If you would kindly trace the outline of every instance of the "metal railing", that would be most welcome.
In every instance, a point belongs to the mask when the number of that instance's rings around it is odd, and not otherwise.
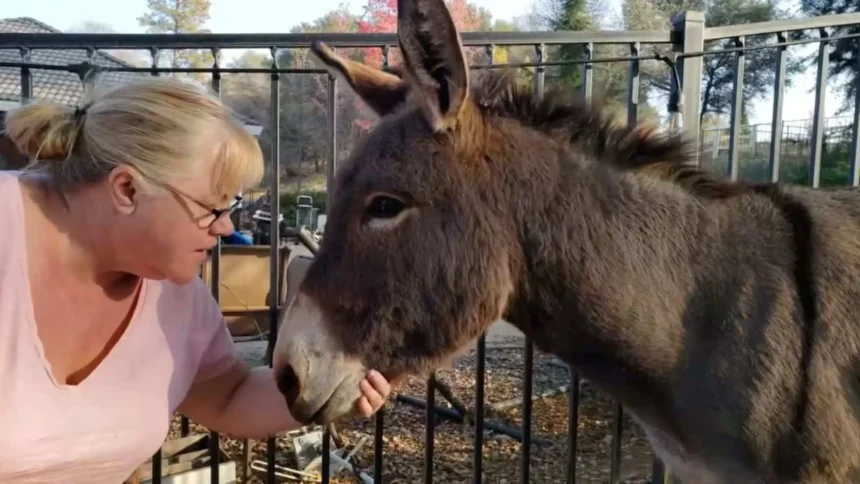
[[[826,28],[860,23],[860,13],[710,28],[706,28],[701,12],[685,12],[675,17],[670,31],[551,32],[466,32],[461,36],[466,47],[485,47],[487,63],[471,66],[476,69],[493,68],[494,46],[534,46],[536,62],[507,65],[511,67],[535,66],[534,87],[540,95],[544,92],[546,66],[579,64],[582,75],[582,94],[590,101],[593,91],[595,64],[606,62],[629,62],[627,120],[634,123],[639,115],[640,63],[644,60],[661,60],[671,67],[670,109],[683,120],[683,133],[698,142],[700,135],[699,119],[703,57],[730,53],[735,57],[727,174],[732,178],[738,178],[740,126],[745,54],[751,50],[765,48],[778,50],[769,159],[770,179],[778,181],[787,46],[813,42],[819,42],[811,156],[809,160],[810,184],[817,188],[821,164],[823,105],[828,69],[828,48],[834,38],[827,35]],[[279,66],[279,52],[286,49],[306,49],[313,40],[321,40],[336,48],[380,48],[387,62],[389,47],[398,45],[394,34],[187,34],[169,35],[107,34],[38,34],[0,33],[0,49],[17,49],[21,60],[0,61],[0,69],[20,70],[22,101],[33,99],[33,69],[45,69],[78,73],[84,80],[98,49],[143,49],[152,53],[153,67],[97,67],[99,71],[141,72],[156,75],[167,72],[210,72],[213,90],[220,93],[223,73],[265,73],[271,77],[271,132],[280,133],[281,83],[283,74],[328,74],[323,69],[296,69]],[[483,335],[477,340],[473,472],[473,482],[482,482],[485,395],[484,380],[486,341]],[[531,444],[533,344],[527,338],[524,352],[520,480],[529,482]],[[212,68],[157,68],[158,53],[166,49],[210,49],[216,58]],[[575,369],[570,367],[567,482],[575,483],[580,378]],[[227,68],[220,65],[220,50],[229,48],[265,48],[272,53],[272,65],[258,68]],[[269,340],[267,358],[269,366],[277,334],[280,254],[278,244],[272,244],[270,254]],[[433,376],[427,381],[424,483],[433,481],[436,382]],[[328,76],[328,182],[332,180],[337,167],[336,130],[338,113],[336,107],[338,79]],[[31,53],[39,49],[87,49],[89,62],[70,65],[48,65],[31,62]],[[614,405],[611,446],[610,483],[620,482],[623,407]],[[373,480],[382,483],[383,441],[385,414],[382,410],[375,416],[374,461]],[[584,54],[582,60],[554,62],[546,57],[547,45],[582,45]],[[271,139],[269,188],[272,194],[280,194],[280,138],[276,135]],[[860,109],[855,109],[851,142],[849,184],[858,185],[858,120]],[[593,53],[596,44],[627,45],[630,55],[616,58],[596,58]],[[220,242],[214,251],[211,269],[212,295],[219,297]],[[275,482],[275,436],[267,440],[267,482]],[[211,483],[218,483],[218,433],[212,433]],[[329,433],[327,429],[323,439],[322,481],[329,482]],[[758,35],[776,36],[777,44],[751,47],[745,44],[745,38]],[[788,40],[792,32],[818,29],[821,34],[818,39]],[[735,46],[727,49],[705,50],[705,43],[730,38]],[[666,481],[667,473],[655,458],[652,482]],[[161,460],[158,453],[153,459],[153,483],[161,482]],[[649,55],[642,45],[669,46],[669,53]],[[271,241],[280,240],[278,224],[272,224]],[[272,203],[272,220],[278,220],[279,203]],[[182,420],[182,434],[190,432],[187,419]]]

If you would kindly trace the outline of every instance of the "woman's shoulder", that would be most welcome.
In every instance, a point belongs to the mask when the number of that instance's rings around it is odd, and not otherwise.
[[[23,172],[17,171],[0,169],[0,196],[6,196],[6,195],[14,192],[14,190],[20,190],[19,185],[19,178]]]
[[[20,178],[23,172],[8,170],[0,170],[0,198],[5,206],[17,206],[17,204],[9,203],[14,199],[18,199],[21,195],[21,186]]]
[[[22,174],[23,172],[16,170],[4,170],[0,169],[0,184],[6,185],[7,184],[18,184],[18,179]]]
[[[16,228],[22,220],[21,204],[22,194],[19,180],[20,172],[14,171],[0,170],[0,217],[6,233],[17,232],[21,228]]]
[[[23,172],[19,170],[6,170],[0,169],[0,180],[5,179],[7,178],[12,179],[19,177]]]

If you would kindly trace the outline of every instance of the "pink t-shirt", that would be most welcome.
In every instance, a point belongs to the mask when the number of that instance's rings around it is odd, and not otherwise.
[[[160,447],[166,437],[172,416],[193,382],[216,375],[229,367],[236,359],[232,341],[217,303],[201,279],[182,286],[163,281],[145,280],[129,326],[109,354],[79,386],[59,385],[52,377],[35,325],[26,262],[22,198],[16,172],[0,172],[0,367],[0,483],[119,484]]]

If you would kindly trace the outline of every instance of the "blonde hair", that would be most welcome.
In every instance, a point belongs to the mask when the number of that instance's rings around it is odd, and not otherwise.
[[[260,183],[263,170],[262,152],[256,139],[230,113],[217,96],[198,84],[170,77],[143,77],[139,80],[111,87],[91,90],[81,107],[77,109],[50,102],[35,102],[17,108],[6,114],[6,133],[18,149],[31,160],[26,170],[43,170],[51,173],[60,187],[68,189],[100,180],[118,165],[130,165],[146,179],[140,182],[169,183],[177,178],[201,176],[201,164],[214,154],[213,174],[214,194],[226,198]]]

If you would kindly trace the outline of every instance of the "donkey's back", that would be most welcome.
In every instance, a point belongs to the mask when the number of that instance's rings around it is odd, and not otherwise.
[[[787,195],[797,201],[796,210],[804,209],[808,215],[808,226],[795,227],[795,248],[798,252],[796,282],[805,293],[799,296],[805,307],[803,352],[800,356],[807,369],[801,376],[805,377],[808,410],[795,418],[807,441],[808,451],[829,457],[813,463],[816,469],[811,470],[811,477],[819,474],[824,478],[839,478],[841,482],[860,482],[860,188],[816,189],[783,188]],[[807,229],[806,235],[796,229]]]
[[[771,206],[780,222],[771,224],[763,217],[754,217],[736,231],[760,231],[762,246],[733,248],[733,253],[745,252],[753,267],[736,267],[725,273],[742,274],[733,279],[736,288],[724,289],[703,311],[717,313],[706,316],[686,350],[696,354],[679,372],[675,407],[681,427],[688,429],[692,454],[703,458],[737,478],[732,482],[860,482],[860,189],[815,189],[770,185],[753,189],[759,193],[742,196],[735,204]],[[675,465],[686,482],[701,482],[694,466],[680,455]],[[732,217],[740,220],[743,216],[735,205]],[[706,373],[717,377],[702,379]]]

